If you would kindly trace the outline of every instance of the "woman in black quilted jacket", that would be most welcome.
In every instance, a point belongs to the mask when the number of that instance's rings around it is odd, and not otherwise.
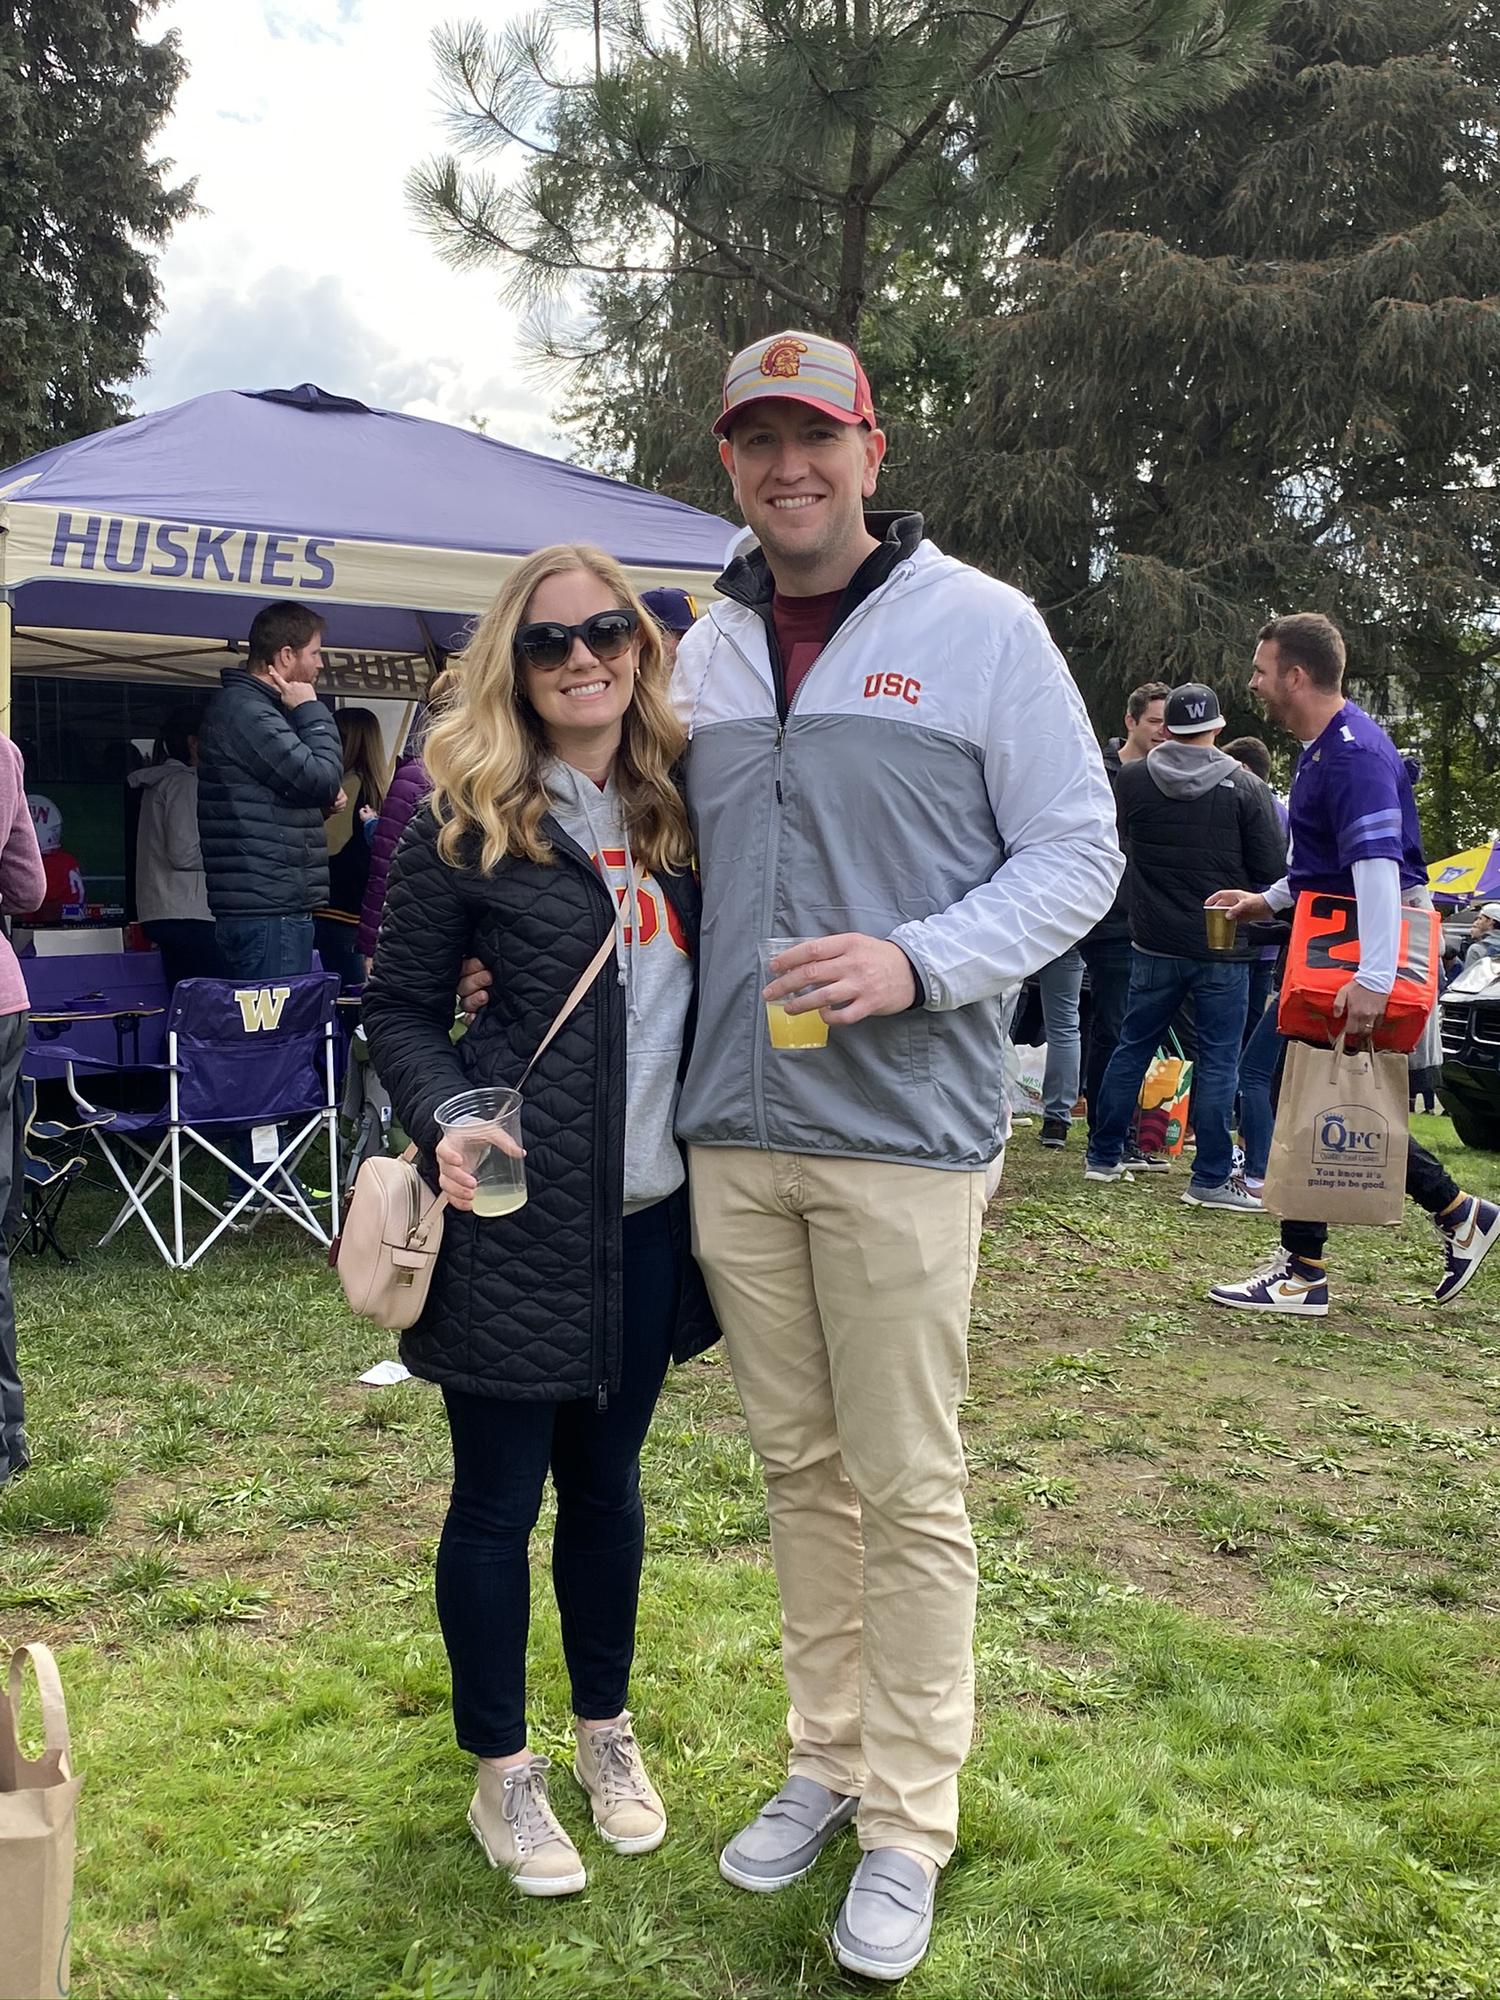
[[[645,1771],[626,1703],[644,1538],[638,1457],[669,1361],[697,1354],[718,1335],[689,1245],[684,1164],[671,1130],[693,1000],[698,904],[687,821],[672,771],[682,746],[657,630],[616,562],[594,549],[563,545],[541,551],[517,567],[477,629],[423,752],[434,788],[398,847],[362,1017],[396,1112],[452,1203],[427,1305],[400,1348],[411,1372],[441,1385],[451,1429],[455,1479],[437,1561],[437,1606],[451,1665],[457,1740],[480,1760],[469,1821],[488,1857],[527,1895],[562,1895],[584,1887],[585,1867],[546,1794],[547,1761],[528,1748],[525,1691],[530,1539],[550,1469],[558,1499],[552,1566],[578,1735],[574,1769],[602,1838],[620,1853],[646,1853],[666,1836],[666,1812]],[[613,934],[615,951],[530,1073],[524,1092],[527,1202],[508,1216],[477,1218],[465,1153],[436,1126],[436,1107],[465,1087],[516,1084],[601,942]],[[470,957],[490,975],[490,998],[461,1042],[452,1041],[455,983]]]

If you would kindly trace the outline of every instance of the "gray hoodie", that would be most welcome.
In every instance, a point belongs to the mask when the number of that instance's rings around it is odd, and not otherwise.
[[[1242,765],[1213,746],[1195,746],[1179,741],[1168,741],[1153,748],[1148,757],[1149,771],[1159,789],[1169,797],[1186,800],[1201,798],[1225,783],[1231,783]]]
[[[169,920],[211,921],[197,819],[198,780],[196,770],[178,760],[170,759],[130,773],[127,783],[142,794],[136,856],[136,913],[142,922]]]
[[[693,967],[685,945],[678,937],[675,914],[649,874],[641,873],[634,922],[626,910],[633,864],[623,804],[612,775],[603,789],[571,767],[556,760],[547,767],[546,780],[558,824],[591,857],[614,894],[620,912],[616,927],[616,976],[624,989],[626,1008],[626,1123],[624,1177],[626,1215],[668,1197],[686,1178],[682,1155],[673,1134],[686,1021],[693,990]]]

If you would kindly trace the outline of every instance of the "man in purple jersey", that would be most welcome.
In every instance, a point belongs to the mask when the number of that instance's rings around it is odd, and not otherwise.
[[[1262,921],[1289,908],[1299,893],[1325,893],[1356,898],[1360,944],[1359,968],[1333,1001],[1351,1039],[1367,1036],[1383,1016],[1398,966],[1401,903],[1426,903],[1426,870],[1412,785],[1400,753],[1376,723],[1342,694],[1345,646],[1339,629],[1319,613],[1305,613],[1271,620],[1259,635],[1250,687],[1271,718],[1303,743],[1290,791],[1291,851],[1287,876],[1260,895],[1225,889],[1209,900],[1244,922]],[[1445,1271],[1435,1293],[1444,1304],[1462,1292],[1500,1236],[1500,1205],[1463,1193],[1434,1155],[1410,1140],[1405,1190],[1434,1220],[1444,1249]],[[1240,1310],[1323,1316],[1328,1310],[1324,1223],[1288,1219],[1281,1226],[1281,1254],[1272,1264],[1243,1281],[1212,1286],[1209,1297],[1220,1305]]]

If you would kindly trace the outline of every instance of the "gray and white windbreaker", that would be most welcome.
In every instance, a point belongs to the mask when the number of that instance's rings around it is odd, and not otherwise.
[[[780,722],[766,628],[755,608],[728,599],[716,602],[681,641],[672,694],[689,733],[685,780],[703,885],[698,1027],[678,1114],[678,1134],[691,1144],[771,1148],[966,1170],[983,1169],[1007,1139],[1000,994],[1074,944],[1109,908],[1123,867],[1110,792],[1082,700],[1037,611],[1021,593],[945,555],[925,539],[838,626]],[[769,1048],[757,955],[761,938],[859,932],[896,941],[919,972],[922,1006],[831,1030],[826,1050],[787,1056]]]

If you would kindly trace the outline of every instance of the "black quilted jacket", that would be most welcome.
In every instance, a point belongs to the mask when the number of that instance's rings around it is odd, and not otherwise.
[[[426,1308],[401,1343],[401,1357],[413,1374],[466,1392],[537,1401],[602,1397],[618,1386],[621,1348],[626,1026],[623,994],[609,962],[526,1081],[522,1116],[528,1199],[512,1216],[479,1219],[450,1209]],[[509,858],[489,875],[439,859],[434,818],[426,806],[415,814],[392,863],[378,952],[361,1010],[373,1060],[434,1184],[435,1106],[467,1086],[514,1084],[614,920],[612,897],[585,854],[550,817],[542,824],[558,858],[549,866]],[[718,1332],[690,1246],[686,1191],[670,1198],[683,1279],[673,1357],[682,1362],[712,1344]],[[491,999],[459,1044],[449,1039],[461,962],[472,954],[494,974]],[[689,875],[659,878],[696,951],[700,896]]]
[[[210,909],[216,920],[277,915],[304,917],[327,902],[329,890],[324,815],[331,809],[341,784],[342,752],[333,714],[317,699],[288,709],[272,688],[241,667],[223,670],[220,688],[207,704],[199,744],[198,818]]]

